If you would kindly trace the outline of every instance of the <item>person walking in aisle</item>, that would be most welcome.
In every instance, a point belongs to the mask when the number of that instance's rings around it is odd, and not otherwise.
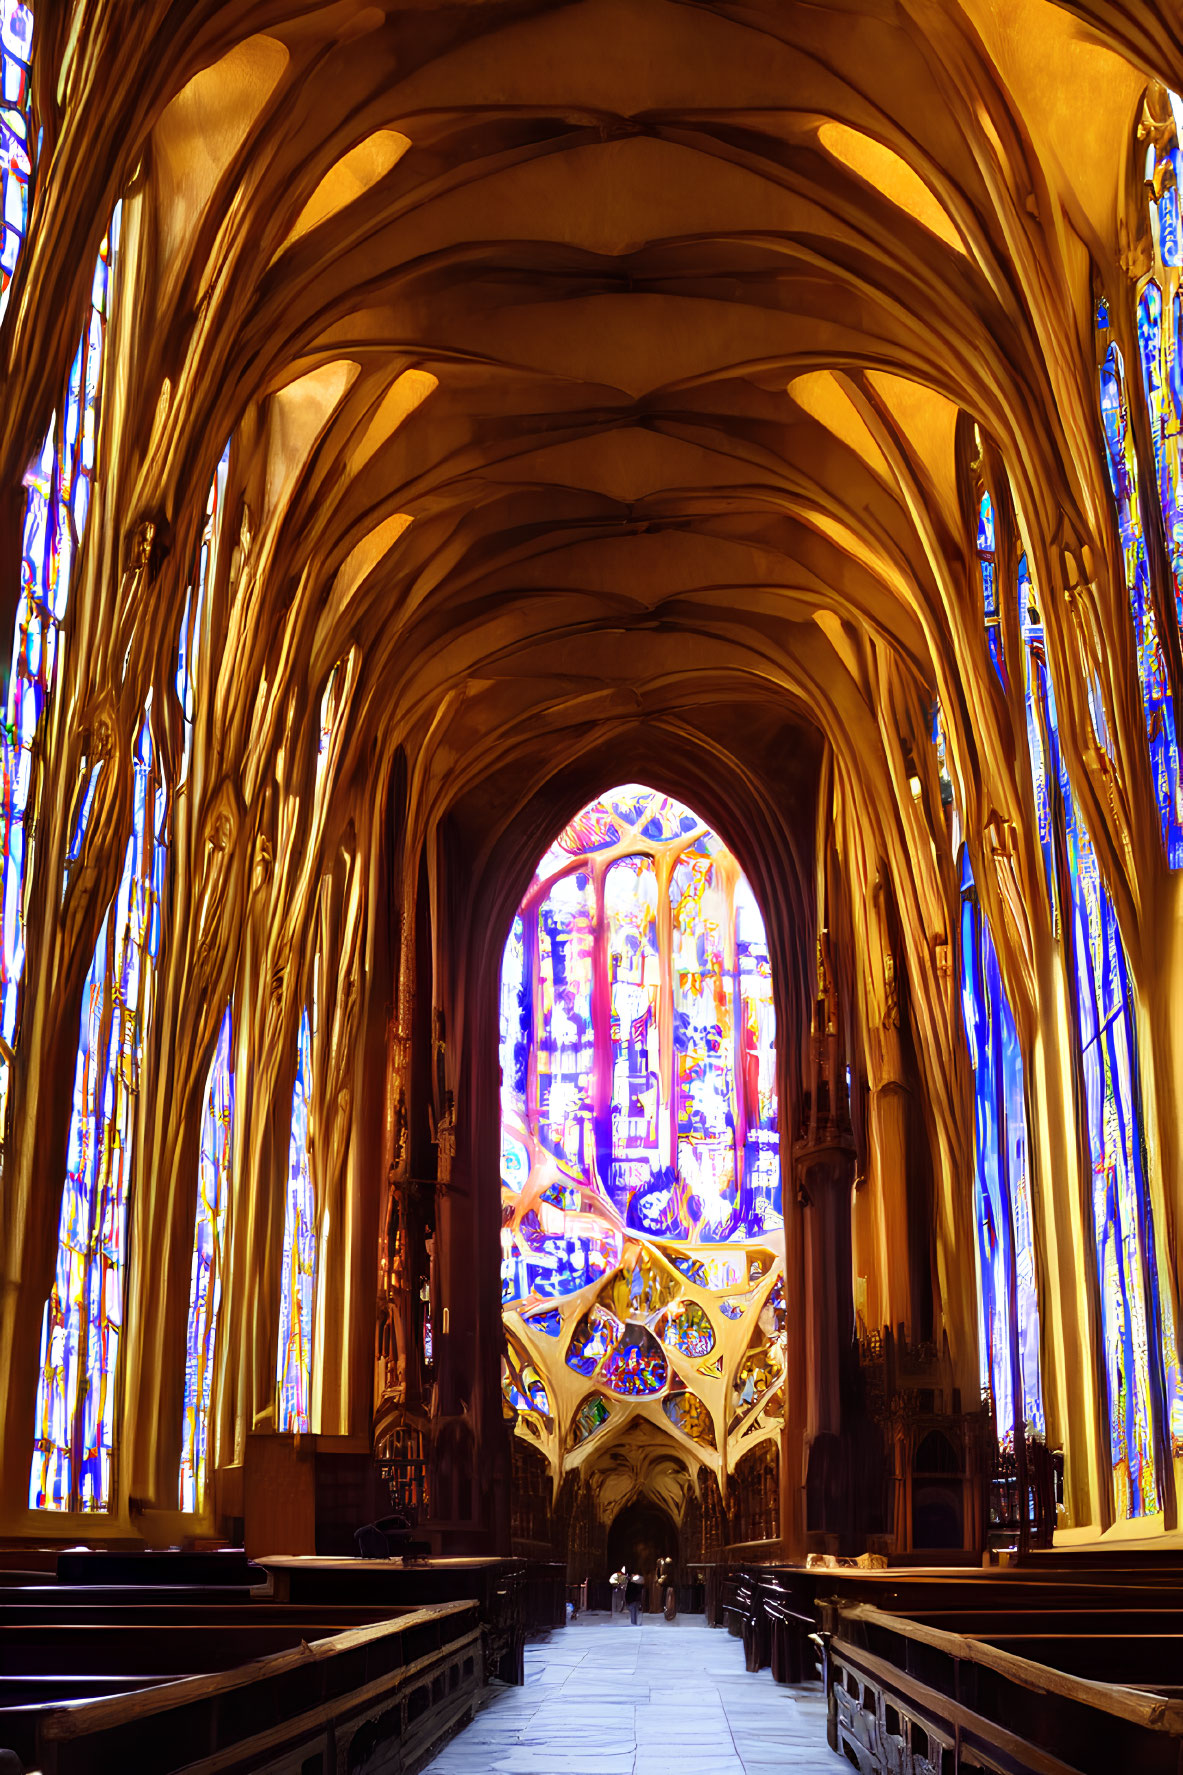
[[[674,1561],[666,1556],[659,1561],[657,1571],[657,1580],[660,1596],[660,1606],[666,1620],[671,1622],[676,1618],[677,1608],[677,1594],[674,1575]]]
[[[614,1616],[623,1614],[625,1590],[628,1580],[627,1568],[623,1565],[612,1574],[609,1580],[611,1588],[611,1611]]]
[[[638,1573],[630,1573],[625,1588],[625,1601],[629,1611],[631,1625],[640,1625],[640,1613],[644,1595],[644,1578]]]

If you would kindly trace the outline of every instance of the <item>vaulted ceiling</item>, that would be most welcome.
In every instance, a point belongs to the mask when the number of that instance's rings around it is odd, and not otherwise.
[[[859,0],[829,6],[630,0],[462,5],[96,4],[70,26],[43,7],[57,49],[38,63],[48,153],[15,293],[5,391],[9,479],[39,438],[76,337],[88,263],[120,194],[135,307],[124,319],[120,411],[108,413],[116,466],[103,576],[118,578],[137,522],[164,519],[178,567],[116,626],[146,671],[179,617],[205,485],[227,439],[237,433],[253,548],[254,628],[241,639],[271,688],[321,681],[352,644],[360,648],[352,743],[413,746],[424,818],[508,769],[528,792],[597,736],[646,720],[696,736],[712,704],[776,707],[790,754],[815,723],[850,769],[872,767],[884,672],[966,710],[966,753],[996,738],[971,686],[985,656],[969,600],[954,461],[955,415],[964,406],[1000,448],[1047,534],[1096,531],[1104,512],[1091,389],[1079,362],[1090,325],[1088,259],[1113,262],[1129,120],[1144,76],[1087,28],[1117,32],[1126,51],[1162,62],[1179,51],[1166,8]],[[274,744],[250,697],[230,751]]]

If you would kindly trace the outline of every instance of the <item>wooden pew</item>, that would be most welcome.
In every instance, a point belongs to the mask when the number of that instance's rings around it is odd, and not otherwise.
[[[45,1697],[0,1708],[0,1741],[47,1775],[123,1775],[142,1770],[164,1775],[183,1767],[193,1775],[242,1775],[265,1766],[271,1775],[321,1775],[364,1768],[371,1775],[418,1767],[471,1715],[482,1683],[482,1628],[474,1602],[455,1602],[421,1608],[309,1642],[299,1624],[229,1627],[207,1622],[193,1629],[138,1626],[18,1628],[0,1650],[0,1671],[6,1679],[35,1678],[38,1665],[56,1660],[55,1682],[63,1669],[97,1664],[128,1683],[123,1693],[69,1704]],[[190,1674],[171,1680],[186,1663]],[[82,1661],[65,1667],[62,1656]]]
[[[266,1583],[265,1574],[248,1559],[243,1549],[227,1547],[201,1550],[161,1549],[116,1550],[96,1549],[64,1550],[57,1555],[55,1572],[58,1585],[99,1585],[122,1588],[176,1586],[205,1590],[224,1588],[248,1589]]]
[[[409,1604],[415,1605],[476,1598],[485,1635],[486,1675],[517,1685],[524,1683],[525,1614],[524,1609],[525,1560],[508,1558],[434,1558],[422,1560],[341,1559],[309,1556],[264,1557],[257,1562],[269,1575],[273,1600],[323,1606]]]
[[[1138,1686],[1159,1636],[1137,1634],[1127,1643],[1108,1629],[1103,1614],[1093,1614],[1091,1633],[1080,1616],[1077,1635],[1025,1635],[1003,1631],[982,1639],[885,1612],[865,1603],[831,1604],[831,1619],[822,1634],[830,1709],[830,1742],[864,1775],[975,1775],[984,1770],[1006,1770],[1012,1775],[1164,1775],[1176,1775],[1183,1761],[1183,1701]],[[1183,1633],[1178,1633],[1161,1653],[1156,1668],[1183,1672]],[[1108,1681],[1062,1669],[1064,1655],[1109,1668]]]

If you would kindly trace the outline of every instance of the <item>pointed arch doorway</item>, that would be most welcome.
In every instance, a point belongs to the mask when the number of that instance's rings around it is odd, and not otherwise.
[[[666,1509],[649,1497],[641,1497],[624,1505],[610,1524],[607,1541],[607,1562],[610,1572],[623,1566],[629,1573],[640,1572],[648,1581],[652,1578],[661,1559],[679,1560],[679,1529]]]

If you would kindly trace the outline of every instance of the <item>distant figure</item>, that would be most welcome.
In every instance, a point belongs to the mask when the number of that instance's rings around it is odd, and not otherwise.
[[[674,1573],[674,1561],[666,1557],[659,1560],[657,1571],[657,1579],[662,1611],[666,1620],[671,1622],[676,1618],[677,1608],[677,1596]]]
[[[640,1614],[644,1596],[644,1580],[640,1573],[630,1573],[627,1578],[624,1595],[632,1625],[640,1625]]]
[[[612,1574],[609,1581],[611,1588],[611,1611],[614,1616],[623,1614],[624,1607],[625,1587],[628,1581],[627,1569],[623,1565]]]

